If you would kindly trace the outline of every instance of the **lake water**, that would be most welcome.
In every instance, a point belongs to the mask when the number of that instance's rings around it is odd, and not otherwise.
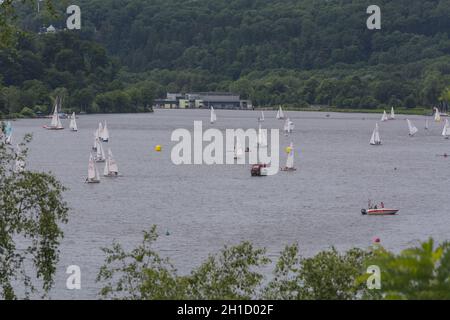
[[[69,190],[64,195],[71,208],[68,224],[64,226],[65,237],[61,245],[61,258],[52,299],[96,299],[100,285],[94,281],[104,258],[101,247],[109,246],[114,238],[130,249],[142,239],[141,231],[156,223],[161,236],[156,245],[161,254],[170,258],[181,274],[187,274],[211,253],[215,253],[225,245],[232,245],[247,240],[267,249],[270,257],[275,258],[285,245],[298,242],[303,256],[309,256],[332,245],[343,251],[354,246],[365,248],[369,246],[373,237],[378,236],[385,247],[396,251],[432,236],[438,240],[448,239],[450,228],[449,166],[450,160],[436,155],[450,152],[450,142],[441,136],[442,125],[430,121],[430,131],[424,131],[425,117],[409,116],[420,130],[415,137],[409,137],[405,116],[398,116],[398,120],[379,123],[383,146],[370,146],[369,141],[374,125],[381,115],[354,114],[317,113],[303,112],[287,112],[296,127],[290,138],[280,136],[282,149],[292,140],[295,145],[297,171],[292,173],[281,172],[274,176],[259,178],[250,177],[250,165],[173,165],[170,159],[172,130],[179,128],[192,130],[194,120],[203,120],[205,129],[210,127],[208,110],[156,110],[154,114],[96,115],[80,116],[78,120],[79,133],[73,133],[67,130],[57,132],[41,129],[46,119],[22,120],[13,123],[15,138],[26,133],[33,133],[34,137],[30,147],[28,167],[34,170],[53,172]],[[105,148],[111,147],[123,176],[112,180],[103,179],[99,185],[84,184],[95,127],[103,120],[107,121],[111,137]],[[216,129],[256,128],[259,111],[218,111]],[[369,198],[400,209],[398,216],[384,217],[361,216],[360,212]],[[80,266],[82,274],[82,290],[66,290],[66,267],[73,264]],[[275,120],[275,112],[266,111],[263,126],[267,128],[283,128],[284,121]],[[159,153],[152,150],[158,143],[164,149]],[[103,163],[97,166],[103,173]],[[282,153],[281,162],[286,160]]]

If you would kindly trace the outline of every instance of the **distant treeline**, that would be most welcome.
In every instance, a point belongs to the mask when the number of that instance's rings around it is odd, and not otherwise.
[[[439,102],[443,92],[450,84],[450,2],[443,0],[419,0],[377,1],[382,11],[382,30],[373,31],[366,29],[366,9],[371,3],[359,0],[339,1],[207,0],[187,1],[183,0],[78,0],[82,13],[82,30],[78,32],[61,32],[54,35],[27,36],[12,53],[0,53],[1,73],[6,90],[29,90],[29,80],[39,80],[51,94],[57,88],[67,89],[69,107],[76,110],[118,112],[144,111],[154,97],[162,97],[166,91],[173,92],[227,90],[239,93],[259,106],[282,105],[296,107],[317,104],[343,108],[381,108],[391,106],[413,108],[419,106],[430,108]],[[43,24],[61,26],[62,17],[53,17],[44,11],[38,15],[29,8],[24,8],[19,14],[21,25],[26,30],[36,32]],[[32,107],[31,101],[22,101],[5,107],[5,94],[1,93],[0,110],[20,111],[20,107]],[[56,3],[56,12],[64,12],[66,2]],[[28,69],[30,61],[37,61],[32,68]],[[11,70],[17,70],[15,76],[11,76]]]

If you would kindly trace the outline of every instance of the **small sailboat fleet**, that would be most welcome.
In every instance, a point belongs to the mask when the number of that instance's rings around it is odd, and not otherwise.
[[[276,119],[282,120],[285,119],[284,113],[281,106],[280,106],[278,110],[276,115]]]
[[[95,153],[90,155],[88,173],[88,177],[86,180],[87,183],[100,183],[100,179],[98,171],[96,165],[96,163],[104,162],[105,164],[103,172],[103,176],[108,177],[116,177],[120,176],[118,166],[116,161],[110,148],[108,148],[107,156],[105,156],[105,152],[103,147],[103,143],[109,141],[109,133],[106,121],[103,122],[105,123],[99,122],[98,127],[94,132],[94,144],[92,148]]]
[[[70,122],[69,127],[72,132],[77,132],[78,130],[77,124],[76,121],[76,117],[75,112],[73,112],[70,118]]]
[[[442,137],[443,135],[445,139],[449,139],[450,137],[450,125],[448,119],[446,119],[445,122],[442,133]]]
[[[408,128],[409,132],[409,136],[413,136],[418,132],[418,128],[415,126],[414,125],[408,118],[407,120]]]
[[[210,112],[210,123],[213,124],[217,121],[217,116],[213,107],[211,105]]]
[[[378,123],[376,123],[375,128],[372,134],[370,141],[370,145],[380,145],[382,144],[379,132],[379,128]]]

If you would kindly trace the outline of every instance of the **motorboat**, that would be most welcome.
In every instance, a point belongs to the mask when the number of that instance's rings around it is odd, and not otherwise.
[[[361,212],[364,215],[394,215],[399,211],[398,209],[380,208],[374,208],[370,209],[362,209]]]
[[[251,176],[267,176],[268,174],[268,168],[266,164],[253,164],[251,168]]]

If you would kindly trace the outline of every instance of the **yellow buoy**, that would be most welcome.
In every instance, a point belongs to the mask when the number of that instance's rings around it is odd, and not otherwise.
[[[161,145],[156,145],[155,147],[155,151],[160,152],[162,149]]]

